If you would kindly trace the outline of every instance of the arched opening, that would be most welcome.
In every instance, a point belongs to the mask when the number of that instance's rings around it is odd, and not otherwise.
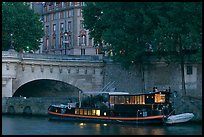
[[[26,115],[32,115],[32,110],[30,106],[26,106],[23,110],[23,114]]]
[[[7,114],[15,114],[15,111],[14,106],[9,106],[7,110]]]
[[[64,82],[54,80],[44,79],[39,79],[41,80],[37,80],[29,82],[23,85],[17,89],[13,96],[14,97],[78,97],[78,93],[80,90],[80,89],[72,85],[68,84]]]

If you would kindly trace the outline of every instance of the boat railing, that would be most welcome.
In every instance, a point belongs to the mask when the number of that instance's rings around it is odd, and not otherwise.
[[[108,90],[115,82],[115,81],[110,82],[112,81],[109,82],[109,83],[102,88],[99,92],[103,92]]]
[[[76,108],[76,104],[78,103],[75,102],[73,103],[68,103],[68,108]]]

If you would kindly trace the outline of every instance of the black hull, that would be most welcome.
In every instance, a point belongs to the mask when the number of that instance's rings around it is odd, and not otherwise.
[[[115,124],[113,123],[122,124],[135,124],[133,125],[142,124],[162,124],[164,123],[163,118],[154,118],[150,119],[134,120],[125,120],[109,119],[93,118],[89,118],[75,117],[63,116],[61,115],[49,114],[49,119],[52,120],[70,121],[74,121],[82,123],[87,123],[85,122],[94,123],[103,123],[108,124],[112,123]]]

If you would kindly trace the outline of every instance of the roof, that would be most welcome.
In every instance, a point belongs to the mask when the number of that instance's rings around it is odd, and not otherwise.
[[[84,91],[86,92],[82,91],[81,90],[81,94],[88,94],[97,95],[101,94],[116,95],[145,95],[158,94],[158,93],[161,94],[172,94],[170,92],[166,91],[159,91],[155,92],[141,93],[136,93],[132,94],[131,92],[131,94],[128,92],[123,91],[119,91],[113,92],[115,91],[111,92],[106,92],[92,91]]]
[[[119,92],[106,92],[92,91],[85,91],[87,92],[81,91],[81,94],[95,94],[95,95],[99,94],[103,94],[116,95],[126,95],[130,93],[127,92],[121,92],[123,91]]]

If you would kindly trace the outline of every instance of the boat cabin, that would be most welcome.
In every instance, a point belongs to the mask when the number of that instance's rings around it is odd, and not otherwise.
[[[136,117],[134,116],[141,117],[153,115],[161,115],[163,114],[168,115],[172,110],[172,106],[170,100],[169,101],[170,96],[170,92],[166,91],[159,91],[157,92],[153,92],[138,94],[130,94],[126,92],[82,92],[79,99],[80,101],[80,106],[76,111],[77,114],[88,115],[107,116],[121,116]]]

